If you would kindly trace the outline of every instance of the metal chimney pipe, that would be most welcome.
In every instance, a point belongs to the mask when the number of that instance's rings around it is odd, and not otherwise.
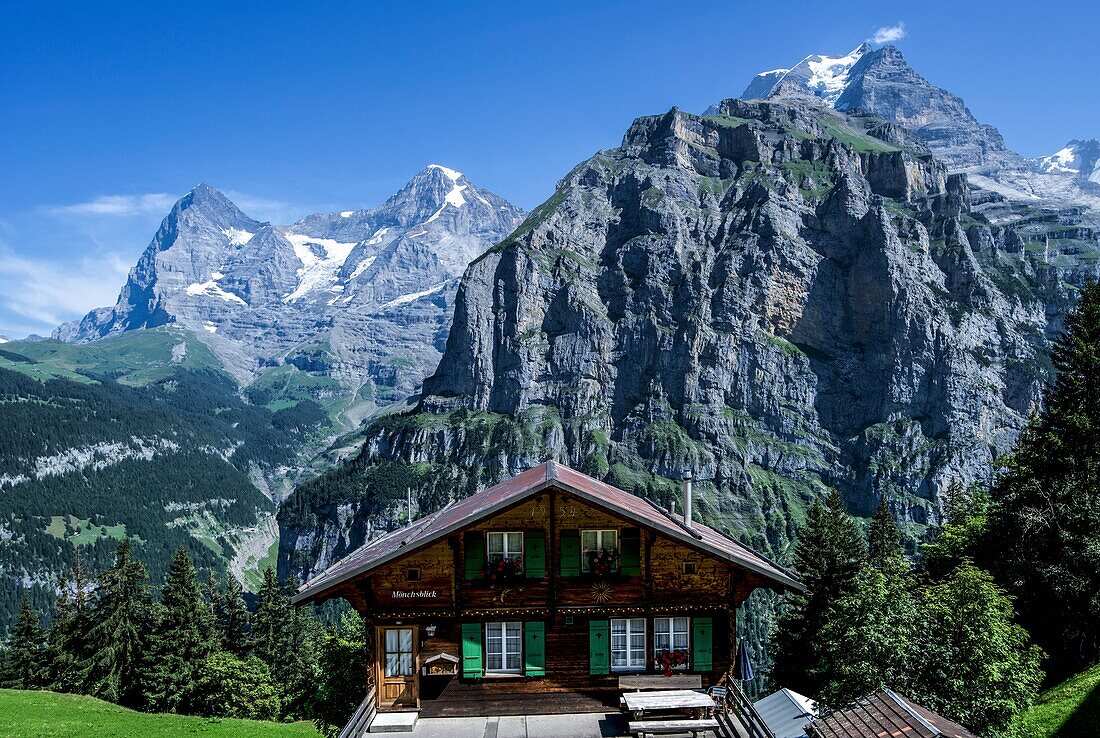
[[[684,523],[688,528],[693,528],[692,511],[692,472],[688,469],[684,469],[681,476],[683,489]]]

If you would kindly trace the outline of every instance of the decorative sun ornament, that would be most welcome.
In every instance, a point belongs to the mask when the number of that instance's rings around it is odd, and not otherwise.
[[[609,603],[613,597],[613,588],[610,583],[603,581],[599,581],[594,583],[591,589],[591,596],[594,603],[603,605]]]

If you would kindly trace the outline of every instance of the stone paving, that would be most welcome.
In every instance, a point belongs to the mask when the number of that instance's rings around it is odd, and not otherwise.
[[[456,718],[429,718],[418,720],[412,733],[396,734],[423,738],[609,738],[627,735],[625,717],[620,714],[593,713],[589,714],[573,714]]]

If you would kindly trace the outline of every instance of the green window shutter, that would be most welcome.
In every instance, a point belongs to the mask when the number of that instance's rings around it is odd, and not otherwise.
[[[578,529],[567,529],[560,532],[560,574],[564,577],[575,577],[580,575],[580,535]]]
[[[640,532],[638,528],[625,528],[621,530],[620,547],[620,569],[622,574],[637,576],[641,575],[640,552]]]
[[[524,650],[525,663],[524,672],[527,676],[545,676],[545,624],[540,621],[531,621],[524,624],[525,639]]]
[[[610,622],[593,620],[590,623],[590,675],[605,675],[610,673]]]
[[[462,677],[467,678],[479,678],[483,676],[483,666],[482,627],[480,623],[463,623],[461,627],[462,635]]]
[[[692,625],[692,639],[693,651],[692,668],[696,671],[710,671],[713,667],[712,626],[713,622],[711,617],[693,618]]]
[[[545,532],[541,530],[526,531],[524,538],[524,566],[525,576],[530,579],[540,579],[546,576],[546,539]]]
[[[464,537],[465,565],[465,579],[470,580],[482,578],[485,566],[485,538],[482,532],[471,531],[466,533]]]

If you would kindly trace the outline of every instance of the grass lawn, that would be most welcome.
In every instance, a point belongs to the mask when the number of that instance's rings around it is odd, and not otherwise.
[[[1033,706],[1017,720],[1018,734],[1030,738],[1093,738],[1098,735],[1100,723],[1100,664],[1044,692]]]
[[[256,738],[271,736],[291,738],[316,738],[321,735],[311,723],[279,723],[232,719],[213,719],[167,714],[147,714],[133,711],[90,697],[42,691],[0,690],[0,736],[46,738],[77,736],[94,736],[104,738],[139,736],[146,738],[201,735],[211,737]]]

